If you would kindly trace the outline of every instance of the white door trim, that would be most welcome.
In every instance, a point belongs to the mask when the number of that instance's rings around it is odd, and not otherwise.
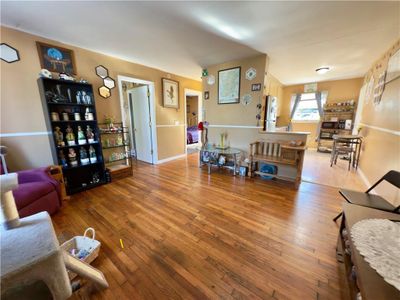
[[[184,116],[185,120],[184,129],[184,136],[185,154],[187,154],[187,146],[188,148],[187,141],[187,111],[186,107],[187,103],[186,100],[187,96],[197,96],[198,98],[198,122],[203,121],[203,101],[202,92],[200,91],[185,88],[184,91]],[[199,142],[196,144],[192,144],[194,145],[201,146],[201,142],[199,138]]]
[[[134,83],[145,84],[149,86],[150,96],[150,106],[151,124],[152,138],[153,152],[152,156],[153,164],[156,164],[158,161],[158,148],[157,141],[156,118],[156,113],[155,90],[155,86],[154,82],[126,76],[119,75],[117,76],[118,82],[118,86],[120,98],[121,117],[122,117],[123,126],[126,126],[125,121],[125,113],[123,105],[123,98],[122,81]]]

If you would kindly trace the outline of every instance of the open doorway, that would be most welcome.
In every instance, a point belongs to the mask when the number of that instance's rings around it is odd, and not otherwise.
[[[196,152],[198,147],[201,145],[200,135],[197,127],[199,122],[203,120],[202,92],[188,89],[185,89],[185,112],[186,148],[186,152],[189,153]]]
[[[120,91],[122,121],[124,126],[129,129],[129,133],[131,149],[130,148],[131,155],[135,157],[139,160],[148,163],[153,164],[157,163],[157,140],[155,124],[155,112],[154,83],[134,78],[123,76],[118,76],[119,87]]]

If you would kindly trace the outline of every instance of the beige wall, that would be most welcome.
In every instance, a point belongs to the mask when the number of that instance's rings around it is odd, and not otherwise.
[[[328,96],[327,103],[334,103],[352,99],[358,102],[359,93],[363,82],[363,78],[353,78],[355,79],[338,80],[332,81],[318,82],[318,91],[328,91]],[[287,126],[290,120],[291,98],[293,94],[302,93],[304,92],[304,84],[298,84],[300,85],[283,86],[283,99],[281,103],[281,113],[278,119],[277,126]],[[316,148],[317,146],[316,139],[318,124],[317,122],[295,122],[293,125],[293,131],[302,131],[311,132],[306,145],[311,148]]]
[[[250,57],[245,59],[228,62],[207,67],[209,74],[215,76],[216,81],[213,85],[209,85],[206,78],[203,79],[203,91],[209,91],[210,96],[208,100],[204,100],[205,120],[209,121],[211,125],[233,125],[256,126],[257,124],[256,116],[257,112],[257,104],[262,102],[263,90],[255,92],[251,91],[251,84],[261,83],[264,86],[264,76],[266,69],[268,59],[266,55],[257,55],[259,56]],[[240,103],[234,104],[218,104],[218,71],[234,67],[241,67],[240,97],[242,98],[244,94],[250,94],[252,97],[252,101],[249,105],[245,106]],[[245,72],[251,67],[255,68],[257,72],[256,78],[250,81],[245,78]]]
[[[283,84],[275,77],[270,73],[268,72],[265,76],[265,82],[264,95],[269,95],[277,97],[277,116],[278,118],[281,114],[282,110],[283,96]]]
[[[400,171],[400,78],[398,78],[386,84],[381,101],[379,105],[375,105],[372,99],[365,99],[361,121],[362,125],[362,129],[361,133],[364,137],[363,150],[360,161],[360,168],[370,183],[374,183],[376,181],[389,170],[395,170]],[[400,40],[398,40],[387,52],[372,65],[365,77],[365,83],[367,83],[373,74],[376,84],[379,73],[380,74],[385,70],[390,56],[400,48]],[[396,205],[400,205],[400,191],[388,185],[384,185],[375,190]]]
[[[62,46],[74,50],[77,70],[77,78],[83,77],[93,84],[98,115],[100,121],[105,114],[115,116],[117,121],[121,121],[120,103],[118,87],[113,90],[110,98],[104,99],[97,95],[97,89],[101,84],[101,79],[96,76],[94,69],[97,65],[102,64],[108,68],[110,76],[116,80],[118,75],[123,75],[155,82],[156,100],[156,119],[157,125],[173,125],[177,121],[184,125],[184,88],[201,91],[201,82],[170,74],[166,72],[83,49],[67,45],[4,27],[1,27],[1,42],[6,42],[19,50],[21,61],[10,64],[1,61],[1,134],[35,132],[42,132],[47,130],[45,124],[37,82],[38,74],[41,68],[39,61],[35,42],[40,41]],[[7,159],[11,169],[17,170],[25,168],[43,166],[52,163],[48,139],[38,136],[29,137],[22,136],[18,137],[3,137],[1,143],[11,148],[11,152]],[[186,153],[183,144],[184,144],[185,138],[184,132],[171,126],[158,131],[158,158],[162,159]],[[178,110],[162,107],[161,88],[161,78],[169,76],[180,83],[180,106]]]

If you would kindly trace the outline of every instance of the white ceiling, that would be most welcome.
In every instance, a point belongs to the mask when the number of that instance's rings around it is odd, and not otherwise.
[[[400,2],[304,2],[164,2],[75,2],[1,1],[1,24],[63,42],[117,57],[195,79],[200,79],[201,67],[266,52],[270,58],[270,72],[284,84],[291,84],[363,76],[372,63],[400,37]],[[317,75],[314,70],[320,66],[330,66],[333,70],[324,75]]]

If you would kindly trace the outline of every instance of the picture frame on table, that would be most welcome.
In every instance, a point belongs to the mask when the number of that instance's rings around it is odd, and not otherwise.
[[[77,74],[76,69],[75,58],[73,50],[37,41],[36,43],[39,57],[40,64],[42,69],[46,69],[51,72],[72,74],[75,75]]]
[[[179,82],[177,81],[166,78],[162,78],[162,91],[163,107],[179,109]]]
[[[241,66],[235,67],[218,71],[218,104],[235,104],[240,103],[240,94],[241,72]]]

